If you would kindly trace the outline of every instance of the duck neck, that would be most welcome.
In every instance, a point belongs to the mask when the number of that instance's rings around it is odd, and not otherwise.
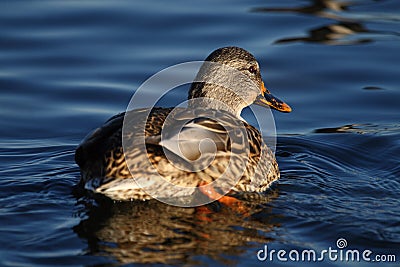
[[[203,108],[219,110],[223,110],[235,115],[238,118],[242,119],[240,115],[243,108],[247,106],[247,105],[242,98],[230,90],[214,84],[210,84],[202,82],[193,83],[189,92],[189,108]]]

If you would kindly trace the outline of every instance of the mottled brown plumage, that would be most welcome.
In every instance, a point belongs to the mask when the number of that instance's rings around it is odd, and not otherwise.
[[[229,74],[217,65],[203,65],[189,92],[189,108],[159,108],[134,110],[119,114],[111,118],[102,126],[86,137],[76,150],[75,159],[82,172],[81,184],[87,189],[107,196],[115,200],[148,199],[155,197],[178,197],[187,196],[195,193],[193,189],[204,183],[210,183],[219,179],[230,186],[233,192],[261,192],[267,189],[273,181],[279,178],[279,169],[273,153],[265,144],[259,131],[241,119],[240,114],[242,109],[253,102],[264,106],[269,105],[281,111],[287,112],[291,109],[278,99],[272,97],[263,85],[258,64],[254,57],[243,49],[235,47],[227,47],[216,50],[207,58],[205,62],[216,62],[237,71]],[[187,122],[182,129],[185,140],[179,143],[179,148],[183,154],[178,153],[169,142],[182,133],[176,133],[173,124]],[[199,140],[195,138],[196,133],[213,141],[215,145],[215,151],[197,151],[195,145],[199,146]],[[155,180],[159,174],[168,182],[187,188],[172,190],[164,183]],[[163,127],[173,127],[166,134],[165,140],[161,138]],[[138,144],[142,138],[145,144],[142,150]],[[133,181],[140,181],[141,186],[146,185],[145,191]],[[193,161],[190,157],[194,159],[200,154],[202,161]],[[237,182],[231,180],[232,176],[238,176]],[[196,101],[200,97],[206,97]]]

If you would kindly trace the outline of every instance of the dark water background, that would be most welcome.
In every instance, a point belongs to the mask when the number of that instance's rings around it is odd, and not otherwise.
[[[179,265],[229,265],[233,266],[272,265],[257,260],[256,253],[267,244],[269,249],[316,249],[336,248],[337,238],[346,238],[349,248],[369,249],[376,254],[396,254],[398,263],[400,259],[400,24],[400,2],[396,0],[365,0],[343,1],[325,0],[225,1],[175,1],[39,1],[0,1],[0,266],[102,266],[145,263]],[[122,203],[99,202],[74,194],[72,189],[79,179],[79,170],[73,159],[74,149],[87,133],[113,115],[125,109],[135,89],[152,74],[174,64],[192,60],[203,60],[214,48],[235,44],[251,51],[259,60],[264,78],[269,89],[295,109],[291,114],[274,113],[278,135],[277,158],[283,175],[262,200],[249,203],[252,215],[244,217],[216,204],[209,214],[188,208],[177,208],[154,201],[143,203]],[[326,261],[323,266],[342,266],[346,262]],[[274,261],[279,265],[299,265],[292,262],[285,263]],[[360,263],[367,266],[379,266],[375,263]]]

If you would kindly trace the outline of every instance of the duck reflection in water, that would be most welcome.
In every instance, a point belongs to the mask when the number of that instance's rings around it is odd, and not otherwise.
[[[107,199],[97,200],[98,205],[86,207],[84,212],[88,217],[75,226],[74,230],[80,238],[87,239],[89,255],[103,256],[119,263],[132,263],[201,264],[199,256],[205,255],[222,264],[232,264],[234,257],[243,253],[252,246],[256,248],[271,241],[271,231],[279,225],[274,224],[278,215],[271,214],[271,208],[268,203],[279,196],[277,190],[272,190],[267,194],[263,195],[251,196],[244,202],[248,209],[247,215],[236,213],[217,202],[199,208],[186,208],[171,206],[155,200],[144,202],[139,201],[120,203],[114,203]],[[89,205],[88,200],[81,200],[85,205]]]

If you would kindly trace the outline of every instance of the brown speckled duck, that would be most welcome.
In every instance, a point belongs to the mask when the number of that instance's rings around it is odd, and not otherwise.
[[[241,118],[241,110],[252,103],[265,107],[269,107],[284,112],[290,112],[292,108],[275,97],[264,87],[258,62],[248,51],[237,47],[225,47],[216,50],[207,57],[189,91],[189,101],[196,102],[196,111],[192,111],[190,102],[188,108],[152,108],[131,110],[112,117],[102,126],[87,136],[76,150],[75,159],[81,170],[81,184],[85,189],[105,195],[114,200],[146,200],[157,196],[174,197],[194,194],[193,188],[199,188],[201,192],[210,199],[228,203],[236,200],[229,196],[223,196],[218,192],[218,186],[207,186],[217,180],[228,168],[230,175],[240,175],[230,187],[229,193],[252,192],[263,192],[279,177],[279,169],[274,155],[264,142],[260,132]],[[196,118],[189,120],[181,130],[183,141],[179,145],[180,154],[168,141],[160,138],[167,116],[176,111],[175,121],[184,120],[196,112]],[[135,143],[139,135],[126,133],[123,128],[126,123],[130,124],[133,132],[140,132],[138,124],[144,123],[143,132],[145,151],[134,147],[128,148],[123,145],[123,139],[128,140],[128,144]],[[233,149],[232,133],[229,129],[237,130],[237,125],[242,125],[248,142],[245,149]],[[213,62],[234,70],[238,73],[234,78],[206,64],[208,62]],[[194,149],[205,137],[213,141],[212,153],[208,153],[208,148]],[[167,181],[186,189],[172,190],[156,179],[154,175],[160,175]],[[195,166],[200,162],[195,160],[203,155],[201,162],[207,162],[206,166]],[[182,165],[171,163],[171,156],[179,159]],[[229,85],[230,89],[220,85]],[[241,135],[235,132],[235,136]]]

